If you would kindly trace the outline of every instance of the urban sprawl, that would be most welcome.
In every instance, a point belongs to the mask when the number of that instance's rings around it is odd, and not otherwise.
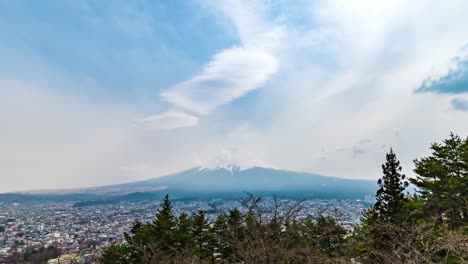
[[[82,256],[91,256],[102,248],[114,243],[122,242],[124,238],[124,233],[129,231],[136,219],[142,222],[153,220],[160,204],[157,200],[152,202],[124,203],[79,207],[75,207],[73,202],[55,202],[30,204],[10,203],[0,203],[0,263],[5,259],[14,254],[20,254],[27,249],[54,246],[60,249],[62,254],[69,254],[78,253]],[[307,200],[302,202],[303,209],[298,214],[297,218],[315,217],[319,214],[334,214],[339,213],[342,224],[349,229],[359,222],[366,203],[371,199],[369,194],[364,200]],[[173,201],[173,208],[176,215],[182,212],[193,213],[199,210],[206,210],[210,220],[214,220],[218,212],[224,212],[237,208],[242,211],[242,207],[239,201],[223,200],[216,199],[209,201]],[[263,203],[272,203],[272,198],[266,198]],[[285,204],[297,202],[290,200],[281,200]]]

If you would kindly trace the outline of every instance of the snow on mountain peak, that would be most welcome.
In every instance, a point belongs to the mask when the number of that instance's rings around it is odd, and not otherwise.
[[[220,154],[210,160],[206,160],[199,162],[199,169],[202,170],[207,169],[212,170],[216,170],[223,169],[228,171],[232,174],[244,169],[259,165],[258,159],[254,158],[254,156],[249,153],[244,152],[237,149],[223,149]]]
[[[233,173],[240,171],[240,166],[239,166],[234,163],[230,163],[232,164],[228,164],[222,167],[218,167],[217,169],[224,169],[230,172],[232,173],[230,174],[235,174]]]
[[[241,167],[238,165],[234,163],[228,163],[230,164],[218,165],[207,167],[201,166],[197,169],[200,171],[207,170],[212,170],[210,171],[217,170],[221,170],[223,169],[230,172],[232,174],[233,174],[241,170]]]

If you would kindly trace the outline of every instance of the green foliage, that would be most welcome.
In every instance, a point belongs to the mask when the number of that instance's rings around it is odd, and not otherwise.
[[[431,145],[432,153],[430,156],[415,160],[415,172],[418,176],[410,181],[419,188],[419,192],[422,198],[425,201],[424,210],[426,217],[436,217],[441,221],[448,222],[452,227],[466,225],[468,220],[468,139],[462,139],[458,135],[450,134],[449,138],[440,143],[434,143]]]
[[[196,254],[200,259],[213,258],[214,250],[215,244],[214,246],[214,241],[215,237],[211,225],[208,223],[208,219],[206,218],[205,211],[199,210],[196,214],[192,216],[192,225],[191,232],[194,238],[196,246]]]
[[[189,256],[193,254],[196,245],[194,236],[191,231],[192,226],[192,222],[188,215],[184,211],[179,217],[177,223],[177,227],[175,235],[177,254]]]
[[[333,217],[320,215],[316,221],[306,221],[304,224],[304,231],[303,231],[306,236],[307,241],[314,241],[314,247],[320,252],[322,252],[330,256],[339,256],[345,252],[344,244],[345,246],[345,237],[347,233],[346,229],[336,221]]]
[[[377,203],[369,210],[364,213],[361,226],[355,229],[351,238],[355,254],[365,263],[463,263],[467,261],[468,248],[466,232],[467,224],[467,199],[468,192],[467,185],[468,143],[452,133],[442,144],[435,143],[430,147],[433,151],[432,155],[415,161],[415,170],[417,177],[409,180],[418,187],[418,193],[410,197],[406,197],[403,192],[407,184],[404,180],[399,164],[392,150],[387,156],[387,162],[383,166],[384,176],[378,183],[380,187],[377,193]]]
[[[392,222],[400,221],[400,214],[404,204],[407,200],[404,191],[408,184],[408,183],[405,179],[405,175],[401,173],[402,168],[392,149],[386,156],[386,163],[382,165],[383,177],[377,181],[379,188],[376,193],[376,204],[372,207],[376,217],[383,221]]]
[[[386,156],[386,163],[382,165],[383,176],[377,182],[379,188],[376,193],[376,203],[368,210],[364,212],[362,220],[362,226],[355,230],[355,252],[366,254],[370,252],[369,257],[373,259],[377,262],[382,262],[383,260],[380,255],[372,253],[388,250],[392,250],[391,243],[396,239],[395,234],[388,229],[381,227],[383,223],[401,226],[404,221],[405,205],[408,200],[404,192],[405,189],[408,185],[405,175],[401,173],[402,168],[392,148]],[[373,249],[368,251],[371,247]]]
[[[407,197],[406,201],[403,205],[401,209],[400,216],[403,223],[410,224],[420,224],[424,221],[425,217],[424,210],[424,201],[421,197],[417,195],[412,195],[414,196]]]
[[[215,236],[216,241],[215,245],[219,254],[220,259],[224,260],[228,263],[233,263],[238,262],[240,258],[238,253],[239,244],[246,239],[244,221],[243,216],[238,209],[234,209],[226,213],[222,213],[218,215],[213,225],[213,232]]]
[[[119,264],[136,263],[133,259],[132,261],[132,256],[131,252],[132,250],[130,246],[124,244],[122,245],[115,244],[113,245],[108,247],[98,259],[99,263],[106,264]]]
[[[161,209],[157,212],[155,220],[154,219],[152,228],[151,232],[152,236],[156,239],[157,246],[159,249],[167,254],[171,253],[174,249],[172,245],[175,243],[175,235],[176,223],[174,215],[173,216],[172,206],[168,195],[166,195],[161,205]]]

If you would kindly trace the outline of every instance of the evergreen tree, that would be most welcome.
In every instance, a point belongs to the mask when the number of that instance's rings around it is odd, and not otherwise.
[[[330,256],[337,256],[343,253],[344,249],[344,243],[345,237],[347,233],[346,229],[337,222],[333,217],[320,215],[315,224],[315,230],[314,230],[316,241],[318,248],[321,252],[325,253]]]
[[[217,217],[213,225],[213,232],[215,236],[216,242],[216,247],[221,259],[225,260],[229,263],[234,263],[234,257],[233,255],[234,251],[231,246],[228,240],[229,236],[228,217],[225,213],[220,213]]]
[[[152,234],[159,250],[165,254],[174,254],[176,241],[175,237],[176,221],[172,210],[172,206],[168,195],[166,195],[161,204],[161,208],[157,212],[156,216],[152,224]]]
[[[245,218],[243,214],[236,208],[230,210],[228,216],[228,224],[229,236],[227,240],[230,246],[233,251],[233,256],[235,260],[239,260],[240,258],[239,254],[238,249],[247,239],[246,231]]]
[[[426,216],[432,216],[436,217],[441,221],[446,221],[453,226],[459,226],[468,224],[468,139],[463,139],[452,133],[448,139],[444,140],[442,144],[438,143],[431,144],[432,155],[415,161],[415,172],[417,175],[416,179],[411,179],[412,183],[419,187],[419,193],[426,202],[425,211]]]
[[[124,245],[122,245],[115,244],[108,247],[103,251],[102,255],[98,257],[98,262],[102,264],[117,264],[140,263],[142,262],[135,261],[131,254],[132,249],[131,246],[123,244]]]
[[[303,227],[302,222],[299,221],[295,219],[292,220],[287,222],[284,225],[283,235],[287,241],[288,245],[292,246],[292,247],[300,245],[304,243],[304,239],[303,237],[304,233],[302,231]]]
[[[386,163],[382,165],[383,177],[378,180],[378,184],[379,188],[376,193],[376,202],[373,208],[373,211],[376,217],[383,221],[390,222],[394,222],[398,219],[403,208],[404,204],[407,199],[404,193],[404,191],[409,184],[405,179],[405,175],[401,173],[402,168],[392,149],[386,156]]]
[[[385,253],[382,252],[392,251],[394,242],[397,237],[395,233],[387,227],[394,225],[399,226],[404,223],[403,214],[405,211],[405,205],[407,198],[403,192],[408,185],[405,175],[401,173],[402,168],[392,148],[386,155],[386,163],[382,165],[383,176],[377,181],[379,188],[376,193],[376,202],[372,208],[364,212],[362,220],[362,226],[356,229],[354,236],[357,242],[355,250],[361,254],[365,254],[371,260],[371,263],[385,263],[384,257]]]
[[[241,241],[245,239],[246,237],[245,218],[240,211],[236,208],[234,209],[229,211],[227,225],[228,223],[229,234],[230,232],[231,239],[236,239],[237,241]]]
[[[139,220],[135,220],[131,229],[130,228],[130,233],[124,233],[124,238],[128,245],[116,245],[112,246],[105,252],[106,258],[111,261],[105,263],[112,263],[112,260],[115,260],[115,263],[141,263],[143,261],[142,256],[148,253],[149,245],[154,245],[156,240],[154,234],[154,225],[151,223],[141,223]],[[111,256],[116,256],[120,253],[121,257],[127,261],[119,262],[122,260],[118,258],[113,259]]]
[[[194,253],[195,247],[195,241],[193,236],[191,232],[192,224],[191,220],[186,212],[182,212],[178,218],[177,225],[176,238],[175,236],[176,241],[177,253],[183,255],[190,255]]]
[[[192,234],[194,238],[196,246],[196,250],[198,257],[199,255],[200,260],[208,258],[213,258],[213,248],[210,247],[214,238],[211,227],[209,223],[204,210],[200,210],[192,216]]]
[[[167,230],[173,230],[175,225],[175,218],[173,214],[172,207],[169,197],[168,193],[164,198],[162,203],[160,204],[161,208],[157,211],[156,216],[153,222],[156,228],[159,231],[163,232]]]

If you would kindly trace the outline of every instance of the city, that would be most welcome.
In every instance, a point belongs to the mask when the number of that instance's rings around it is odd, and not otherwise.
[[[20,255],[27,249],[54,246],[58,248],[62,254],[79,253],[80,257],[91,258],[102,248],[123,241],[125,232],[128,232],[135,220],[145,222],[153,220],[160,204],[160,200],[151,202],[125,203],[80,207],[76,207],[74,202],[56,203],[52,202],[44,203],[22,204],[17,203],[5,204],[0,203],[0,232],[0,255],[0,262],[16,254]],[[315,217],[320,213],[325,215],[338,213],[343,225],[350,229],[359,222],[362,213],[366,206],[366,202],[370,202],[370,195],[364,198],[368,201],[354,200],[308,200],[300,202],[303,207],[297,218]],[[228,200],[215,199],[207,201],[173,201],[173,207],[175,215],[185,212],[191,214],[201,210],[207,211],[208,217],[212,222],[218,212],[225,212],[237,207],[242,213],[243,209],[239,201],[235,200]],[[292,200],[281,200],[286,205],[297,202]],[[268,206],[272,199],[267,197],[263,202]]]

